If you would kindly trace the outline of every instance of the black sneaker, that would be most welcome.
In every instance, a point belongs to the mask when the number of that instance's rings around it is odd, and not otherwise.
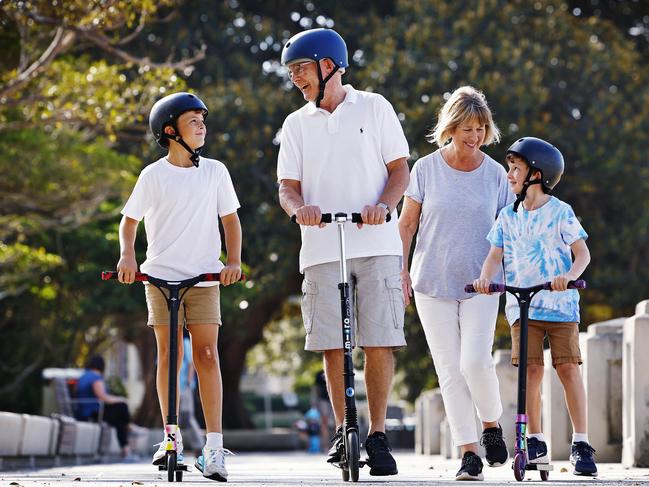
[[[328,452],[327,462],[333,464],[340,463],[342,460],[343,451],[344,447],[342,425],[336,431],[330,441],[333,444]]]
[[[595,449],[589,444],[585,442],[577,442],[571,444],[571,450],[570,461],[574,468],[573,475],[589,476],[597,476],[597,468],[593,456]]]
[[[547,444],[543,441],[541,441],[536,438],[527,438],[527,448],[528,462],[535,464],[548,464],[549,462]]]
[[[499,425],[498,427],[488,428],[484,429],[480,442],[480,443],[485,449],[485,459],[490,467],[497,467],[505,465],[509,457],[508,451],[505,443],[503,437],[502,427]]]
[[[396,463],[390,452],[391,448],[389,446],[387,436],[382,432],[377,431],[368,436],[365,442],[365,446],[368,456],[366,463],[371,467],[370,471],[370,475],[377,476],[395,475],[398,473]]]
[[[465,480],[474,481],[481,481],[485,479],[482,473],[483,464],[480,456],[470,451],[464,453],[460,470],[456,474],[456,480],[461,481]]]

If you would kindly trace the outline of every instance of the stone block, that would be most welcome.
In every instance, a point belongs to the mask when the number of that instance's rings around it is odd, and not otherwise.
[[[22,414],[23,426],[22,442],[18,452],[19,455],[26,456],[44,456],[49,454],[50,448],[51,430],[53,426],[54,420],[46,417]]]
[[[584,362],[582,368],[587,400],[588,422],[588,431],[590,443],[597,451],[597,461],[605,463],[616,463],[621,461],[622,439],[622,365],[624,317],[613,320],[592,324],[588,327],[585,347],[582,351]]]
[[[624,323],[623,342],[623,428],[622,463],[625,468],[638,467],[649,467],[649,353],[647,353],[647,344],[649,344],[649,299],[637,304],[635,315],[626,319]]]
[[[3,440],[0,444],[0,457],[13,457],[17,456],[21,445],[23,426],[23,419],[20,414],[17,414],[9,412],[0,412],[0,429],[3,433]]]

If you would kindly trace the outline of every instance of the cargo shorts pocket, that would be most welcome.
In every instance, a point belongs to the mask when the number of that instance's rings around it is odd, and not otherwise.
[[[307,334],[311,333],[313,327],[316,303],[316,297],[318,293],[318,288],[317,283],[304,279],[302,285],[302,298],[301,307],[304,325]]]
[[[400,276],[399,274],[387,277],[384,281],[388,295],[390,307],[392,315],[393,323],[395,329],[403,328],[404,323],[405,305],[402,288]]]

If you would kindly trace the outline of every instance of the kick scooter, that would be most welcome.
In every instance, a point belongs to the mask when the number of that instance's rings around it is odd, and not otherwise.
[[[341,462],[335,465],[341,468],[343,481],[357,482],[359,478],[359,469],[364,466],[365,462],[360,460],[360,449],[359,430],[355,400],[354,373],[352,355],[353,346],[352,335],[351,308],[349,285],[347,275],[344,226],[346,222],[363,223],[360,213],[347,214],[343,213],[324,213],[321,217],[321,223],[336,223],[338,227],[340,266],[340,282],[338,286],[340,292],[342,327],[343,349],[343,366],[345,405],[345,409],[343,425],[343,452]],[[390,221],[392,215],[388,214],[386,218],[386,222]],[[291,220],[296,223],[296,216],[292,215]]]
[[[550,471],[554,468],[548,464],[537,464],[528,462],[526,437],[527,422],[526,405],[527,368],[528,340],[528,316],[531,299],[541,290],[552,290],[551,282],[546,283],[530,287],[522,288],[493,283],[489,285],[489,291],[501,293],[507,291],[518,300],[520,312],[519,362],[518,373],[518,398],[517,413],[515,422],[516,426],[515,454],[513,464],[514,475],[517,481],[523,481],[526,470],[538,470],[542,481],[548,481]],[[583,280],[569,281],[568,289],[585,289],[587,283]],[[474,286],[470,284],[465,286],[465,292],[470,293],[476,292]]]
[[[182,482],[184,471],[188,471],[188,466],[177,461],[177,442],[178,420],[176,412],[177,378],[178,340],[177,333],[171,332],[178,329],[178,313],[181,301],[188,290],[200,282],[205,282],[209,281],[218,282],[220,278],[220,273],[208,273],[180,281],[167,281],[142,273],[137,272],[134,280],[142,282],[146,281],[158,288],[166,300],[170,315],[169,352],[168,387],[168,407],[165,430],[166,446],[166,455],[163,464],[158,465],[159,470],[167,470],[168,482]],[[117,279],[118,273],[114,271],[103,271],[102,280]],[[161,290],[165,288],[169,291],[169,297]],[[241,280],[245,279],[242,274]]]

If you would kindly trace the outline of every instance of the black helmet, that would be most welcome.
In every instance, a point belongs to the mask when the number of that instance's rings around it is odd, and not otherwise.
[[[209,112],[206,106],[196,95],[184,92],[180,92],[166,96],[155,103],[152,108],[150,113],[149,120],[150,127],[156,141],[161,147],[166,148],[169,146],[168,138],[174,138],[164,133],[165,126],[171,125],[178,135],[176,123],[179,116],[188,111],[201,110],[205,118]]]
[[[332,60],[339,68],[344,68],[348,67],[348,56],[346,44],[342,37],[334,30],[322,28],[318,28],[301,32],[291,37],[284,47],[281,56],[281,63],[285,65],[301,59],[310,59],[316,61],[328,58]]]
[[[540,183],[546,193],[550,193],[558,183],[564,170],[564,160],[560,151],[553,145],[541,139],[533,137],[523,137],[509,147],[507,154],[513,154],[525,160],[530,167],[541,172],[541,179]]]

